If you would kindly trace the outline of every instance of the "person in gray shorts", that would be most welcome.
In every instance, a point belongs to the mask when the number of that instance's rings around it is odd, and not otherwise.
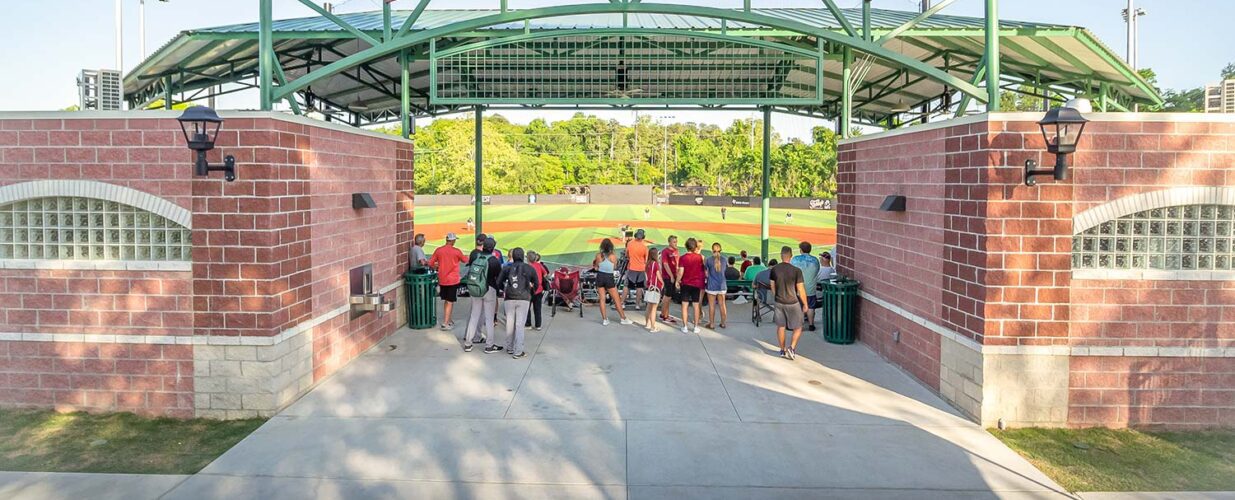
[[[802,271],[788,262],[793,258],[791,247],[783,246],[781,252],[781,262],[770,269],[771,290],[774,294],[773,308],[781,357],[791,360],[796,359],[796,346],[801,335],[804,318],[809,309]],[[786,332],[787,328],[793,332],[790,344],[786,347]]]

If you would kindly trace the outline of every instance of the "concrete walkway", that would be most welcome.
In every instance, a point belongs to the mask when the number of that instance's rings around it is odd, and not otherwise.
[[[575,314],[560,313],[543,332],[529,332],[527,358],[461,351],[460,340],[468,306],[462,305],[454,332],[402,330],[301,399],[202,471],[175,487],[163,498],[664,498],[975,497],[1038,497],[1058,495],[1062,489],[998,441],[956,413],[932,393],[860,345],[843,347],[826,344],[816,336],[804,336],[796,363],[777,357],[771,326],[755,329],[749,322],[749,306],[736,306],[729,329],[687,335],[675,329],[652,335],[637,326],[600,326],[594,306],[583,320]]]

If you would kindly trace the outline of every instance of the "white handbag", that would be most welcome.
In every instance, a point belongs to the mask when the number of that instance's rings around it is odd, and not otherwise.
[[[661,293],[659,289],[650,289],[644,292],[644,299],[646,303],[652,304],[656,304],[660,302],[661,297]]]

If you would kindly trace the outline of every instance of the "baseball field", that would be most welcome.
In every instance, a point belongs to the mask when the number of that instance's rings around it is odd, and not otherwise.
[[[727,208],[723,218],[719,207],[666,205],[656,206],[632,205],[590,205],[543,205],[485,206],[483,231],[494,236],[503,252],[518,247],[539,252],[547,263],[578,265],[590,263],[602,239],[612,237],[616,246],[621,247],[621,226],[628,224],[632,230],[643,228],[653,246],[662,246],[670,235],[677,235],[681,246],[689,236],[707,243],[720,242],[726,255],[745,250],[756,256],[760,250],[760,212],[758,208]],[[799,241],[809,241],[819,251],[835,244],[835,211],[773,209],[770,213],[771,254],[775,254],[783,244],[797,248]],[[448,231],[458,233],[463,251],[470,250],[472,242],[466,220],[475,213],[472,206],[426,206],[414,209],[415,232],[426,234],[428,249],[439,247]]]

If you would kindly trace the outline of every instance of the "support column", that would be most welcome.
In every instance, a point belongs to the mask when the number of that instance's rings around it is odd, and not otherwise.
[[[845,47],[843,50],[843,57],[841,103],[841,129],[840,134],[842,138],[849,138],[852,127],[852,104],[853,91],[852,74],[853,54],[851,48]]]
[[[274,64],[272,22],[272,0],[259,0],[259,76],[260,110],[269,111],[273,109],[273,68]]]
[[[384,0],[382,5],[383,21],[383,40],[384,42],[392,40],[391,11],[391,0]]]
[[[985,0],[985,58],[987,69],[986,73],[987,103],[987,110],[991,112],[1000,111],[1000,91],[999,87],[1001,70],[1000,65],[999,22],[997,9],[999,0]]]
[[[864,0],[862,7],[862,24],[863,28],[862,35],[863,39],[869,41],[874,39],[871,33],[871,0]]]
[[[761,211],[761,257],[765,263],[769,256],[769,221],[770,199],[770,153],[771,131],[771,107],[766,105],[763,109],[763,133],[762,156],[762,188]]]
[[[483,172],[482,168],[483,158],[483,140],[482,136],[483,130],[483,107],[479,105],[475,107],[475,126],[474,135],[475,149],[474,153],[475,161],[474,172],[475,220],[475,234],[478,235],[483,232],[482,224],[483,208]]]
[[[407,49],[401,51],[399,59],[399,63],[401,67],[400,96],[401,100],[400,115],[401,131],[403,138],[408,139],[411,133],[410,106],[410,77],[409,70],[410,62]]]
[[[168,110],[172,109],[172,77],[163,77],[163,109]]]

